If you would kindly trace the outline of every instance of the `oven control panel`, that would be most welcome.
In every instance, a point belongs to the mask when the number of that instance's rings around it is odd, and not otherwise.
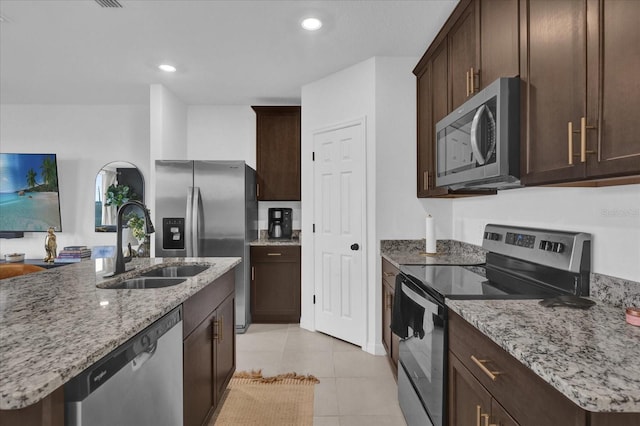
[[[488,251],[552,267],[574,272],[578,272],[583,261],[590,262],[590,245],[591,235],[587,233],[518,227],[492,224],[488,224],[485,228],[482,246]]]

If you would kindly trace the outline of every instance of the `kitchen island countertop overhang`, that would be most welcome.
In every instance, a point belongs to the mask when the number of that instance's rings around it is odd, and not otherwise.
[[[132,270],[114,278],[103,278],[96,274],[95,261],[86,261],[64,267],[0,281],[0,410],[19,409],[36,403],[149,325],[242,262],[239,257],[216,257],[212,258],[135,258],[127,267]],[[193,263],[208,264],[208,269],[178,285],[155,289],[128,289],[116,290],[96,287],[108,281],[128,279],[160,265],[192,264]]]

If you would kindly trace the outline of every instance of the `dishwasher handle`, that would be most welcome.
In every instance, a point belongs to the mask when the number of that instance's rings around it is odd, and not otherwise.
[[[147,361],[153,357],[156,351],[158,343],[157,344],[157,340],[155,343],[151,344],[148,348],[138,355],[131,361],[132,367],[132,371],[136,371],[140,369]]]

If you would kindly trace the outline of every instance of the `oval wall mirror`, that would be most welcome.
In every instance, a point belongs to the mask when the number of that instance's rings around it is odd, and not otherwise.
[[[142,174],[136,166],[128,162],[120,161],[109,163],[102,167],[96,176],[95,187],[95,232],[116,232],[116,217],[119,206],[129,200],[136,200],[144,202],[144,180]]]

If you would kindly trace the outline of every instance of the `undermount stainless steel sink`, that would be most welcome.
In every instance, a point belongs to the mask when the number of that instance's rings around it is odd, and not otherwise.
[[[180,284],[186,281],[186,278],[166,277],[139,277],[125,280],[117,284],[104,288],[113,289],[152,289],[172,286]]]
[[[142,277],[191,277],[196,275],[204,271],[211,266],[199,265],[180,265],[176,266],[167,266],[150,270],[139,275]]]

